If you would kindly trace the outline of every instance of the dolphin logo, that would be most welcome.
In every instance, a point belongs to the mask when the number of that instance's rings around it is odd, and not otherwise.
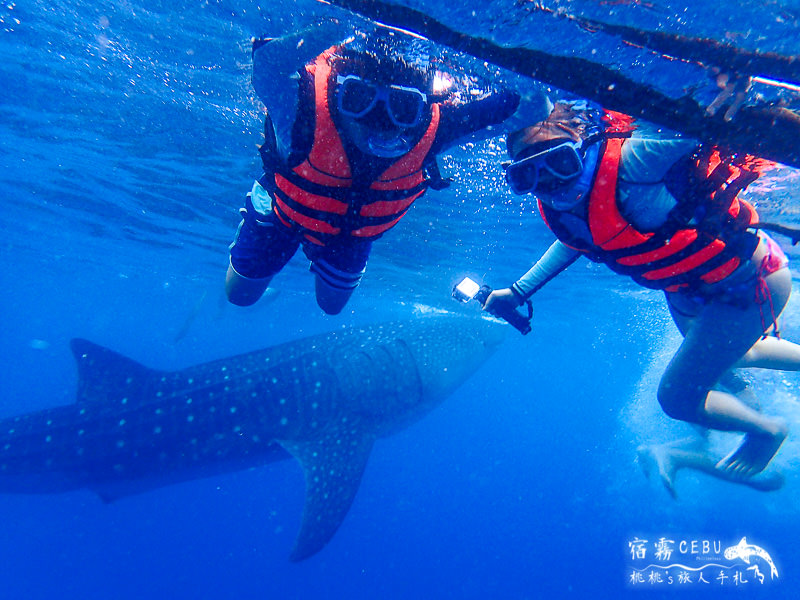
[[[762,559],[770,566],[772,580],[778,577],[778,572],[769,554],[763,549],[758,546],[747,543],[746,537],[743,537],[737,545],[728,547],[724,551],[724,555],[725,559],[730,560],[740,559],[749,565],[751,562],[751,557],[755,556]]]
[[[505,335],[505,327],[487,320],[437,315],[406,321],[345,329],[171,372],[153,370],[119,354],[85,340],[71,341],[79,372],[77,403],[0,420],[0,492],[47,493],[89,488],[107,502],[169,484],[257,466],[292,456],[299,461],[305,474],[306,498],[301,527],[290,559],[303,560],[324,547],[344,520],[358,488],[374,441],[414,422],[441,403],[487,359]]]

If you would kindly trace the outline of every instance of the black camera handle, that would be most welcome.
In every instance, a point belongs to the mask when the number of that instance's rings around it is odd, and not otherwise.
[[[531,323],[533,315],[533,310],[531,302],[529,298],[526,302],[528,309],[528,313],[527,317],[519,312],[515,309],[502,304],[487,310],[493,315],[506,321],[516,329],[523,335],[527,334],[532,330]],[[485,306],[486,301],[493,290],[488,285],[483,285],[475,295],[474,298],[483,306]]]

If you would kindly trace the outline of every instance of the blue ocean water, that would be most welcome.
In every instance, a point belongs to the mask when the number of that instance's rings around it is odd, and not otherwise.
[[[679,339],[659,296],[587,262],[579,262],[536,296],[534,333],[524,338],[515,334],[453,397],[419,423],[377,443],[354,504],[337,535],[321,553],[298,565],[287,562],[303,506],[303,474],[293,461],[172,486],[106,505],[89,491],[37,496],[0,495],[0,595],[4,598],[609,598],[666,593],[715,594],[717,587],[630,586],[631,540],[738,541],[743,537],[769,551],[781,575],[777,581],[737,586],[748,597],[795,598],[800,584],[798,443],[793,433],[774,462],[787,478],[783,490],[764,494],[682,470],[675,500],[635,462],[638,444],[673,440],[689,430],[662,416],[654,398],[658,379]],[[77,376],[68,341],[85,337],[156,368],[174,369],[354,324],[409,318],[434,310],[462,310],[448,296],[454,280],[467,273],[501,287],[523,272],[552,240],[531,203],[509,194],[502,181],[503,143],[492,139],[456,148],[441,164],[457,181],[447,192],[430,193],[374,249],[365,280],[342,316],[326,318],[315,305],[308,266],[299,254],[275,280],[276,293],[249,310],[232,307],[222,298],[222,281],[242,199],[258,171],[263,111],[250,86],[249,38],[286,33],[337,10],[313,1],[207,1],[23,1],[0,6],[0,178],[3,190],[2,336],[0,340],[0,417],[73,403]],[[798,55],[798,2],[627,2],[576,0],[551,4],[595,18],[732,41],[744,47]],[[698,66],[667,64],[609,38],[558,35],[561,24],[519,13],[519,2],[496,0],[486,3],[407,2],[465,30],[548,50],[588,54],[672,93],[704,78]],[[747,190],[766,220],[800,224],[800,172],[785,167]],[[797,374],[753,372],[752,377],[767,412],[784,414],[798,431]],[[795,296],[786,311],[785,337],[800,340],[800,301]],[[736,437],[719,435],[711,443],[721,451],[736,444]],[[798,249],[785,245],[797,281]]]

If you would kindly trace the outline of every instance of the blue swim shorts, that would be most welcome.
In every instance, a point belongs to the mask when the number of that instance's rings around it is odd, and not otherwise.
[[[304,252],[312,263],[310,269],[328,284],[336,288],[351,289],[357,287],[364,273],[371,248],[371,242],[346,238],[321,246],[309,242],[304,238],[302,229],[296,230],[289,228],[280,221],[272,209],[268,194],[257,181],[251,192],[247,196],[244,208],[240,210],[243,218],[230,249],[231,266],[241,276],[253,279],[271,278],[284,267],[302,244]]]

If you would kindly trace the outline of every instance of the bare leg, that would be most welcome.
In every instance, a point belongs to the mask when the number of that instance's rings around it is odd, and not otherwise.
[[[753,410],[760,411],[760,403],[758,398],[749,385],[748,382],[732,370],[725,373],[719,382],[723,389],[736,396],[740,401]]]
[[[764,368],[778,370],[795,371],[800,370],[800,345],[786,340],[770,336],[757,342],[736,364],[736,368]]]
[[[763,332],[762,316],[756,303],[745,309],[710,300],[695,316],[688,316],[677,311],[675,304],[670,307],[674,319],[685,336],[684,342],[670,363],[659,386],[659,399],[665,411],[671,416],[719,430],[745,432],[745,438],[740,446],[717,464],[717,468],[725,470],[727,476],[740,478],[749,477],[763,470],[777,451],[787,435],[787,427],[782,419],[765,416],[750,408],[730,393],[715,390],[709,391],[727,370],[738,363],[763,366],[784,367],[795,364],[791,358],[791,351],[795,344],[780,345],[778,353],[770,353],[777,348],[772,343],[755,348]],[[771,294],[774,311],[779,314],[787,302],[791,289],[791,278],[787,269],[782,269],[766,278]],[[781,360],[766,360],[771,355],[778,356]]]
[[[661,444],[643,445],[637,448],[637,460],[648,479],[651,471],[657,470],[661,482],[673,498],[678,499],[674,483],[677,472],[683,468],[692,468],[726,481],[746,485],[762,491],[778,490],[783,484],[783,476],[777,473],[769,473],[744,479],[728,474],[724,471],[716,468],[717,459],[712,459],[708,451],[708,430],[695,425],[697,435]],[[723,390],[733,394],[741,401],[754,409],[758,408],[758,401],[746,381],[730,370],[719,380]]]
[[[271,280],[271,277],[256,279],[244,277],[235,271],[230,264],[226,274],[225,286],[227,297],[231,303],[240,306],[250,306],[259,300],[266,290]]]
[[[770,336],[757,341],[735,366],[739,367],[762,368],[790,371],[800,371],[800,345],[786,340]],[[719,465],[730,466],[732,472],[742,471],[741,465],[745,465],[751,461],[751,457],[754,449],[748,448],[744,445],[722,460]],[[767,448],[773,447],[776,453],[783,439],[774,440],[764,440]]]
[[[310,270],[315,276],[315,287],[317,303],[324,312],[330,315],[335,315],[341,312],[358,286],[365,272],[370,246],[369,242],[342,246],[326,247],[321,251],[317,248],[304,249],[307,256],[312,260]]]
[[[325,281],[318,275],[315,276],[315,286],[317,302],[324,312],[330,315],[334,315],[339,314],[344,307],[355,290],[355,288],[345,289],[337,288],[332,286]]]

